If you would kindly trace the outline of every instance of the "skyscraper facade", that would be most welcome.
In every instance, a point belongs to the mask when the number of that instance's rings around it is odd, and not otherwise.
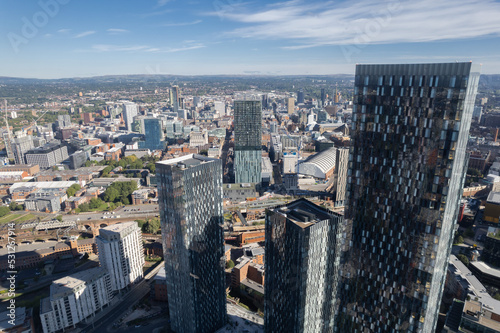
[[[224,269],[225,265],[223,230],[221,226],[223,222],[222,160],[193,154],[156,163],[156,173],[158,186],[160,213],[171,326],[172,330],[178,333],[205,333],[214,332],[226,324],[226,302]]]
[[[286,205],[267,211],[265,228],[266,234],[265,269],[266,274],[265,289],[265,332],[273,333],[280,332],[333,332],[336,305],[339,262],[339,251],[342,222],[342,216],[322,208],[302,198]]]
[[[261,180],[261,163],[262,155],[261,150],[262,114],[261,101],[234,101],[234,108],[235,145],[235,155],[234,170],[236,183],[259,183]]]
[[[356,67],[352,132],[353,144],[350,153],[348,191],[348,204],[346,210],[347,234],[351,235],[347,253],[343,258],[341,299],[337,324],[337,332],[434,332],[446,275],[446,271],[464,179],[466,147],[479,76],[479,71],[469,63],[446,63],[442,64],[388,65],[360,65]]]
[[[108,226],[99,230],[99,234],[96,238],[99,254],[99,260],[102,267],[106,268],[109,273],[111,280],[111,286],[113,291],[120,290],[133,283],[139,282],[143,277],[144,256],[141,230],[138,226],[137,222],[126,222]]]
[[[297,103],[299,104],[304,103],[304,92],[303,90],[299,90],[297,93]]]
[[[147,117],[142,120],[144,124],[144,129],[145,141],[140,143],[140,148],[146,148],[152,150],[164,150],[165,146],[164,136],[161,119],[153,117]]]
[[[171,101],[173,108],[174,112],[176,112],[177,113],[180,107],[180,100],[179,102],[180,96],[180,91],[178,86],[173,86],[171,89]]]
[[[335,155],[336,153],[334,172],[331,178],[327,189],[333,196],[334,206],[339,207],[344,206],[346,193],[347,177],[348,170],[349,150],[348,148],[339,147],[335,149]]]
[[[126,127],[128,131],[132,131],[132,124],[134,120],[134,117],[138,115],[138,109],[137,104],[130,102],[125,102],[123,105],[123,119],[126,125]]]

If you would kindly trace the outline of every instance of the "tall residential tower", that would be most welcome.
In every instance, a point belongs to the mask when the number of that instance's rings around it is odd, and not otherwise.
[[[333,330],[337,297],[337,289],[340,252],[339,248],[343,217],[320,207],[303,198],[286,205],[268,210],[266,215],[265,286],[265,332],[273,333],[282,332],[292,333],[313,332],[329,332]]]
[[[144,256],[141,230],[138,226],[137,222],[126,222],[108,226],[99,230],[99,234],[96,238],[99,254],[99,259],[102,267],[106,268],[110,275],[112,290],[120,290],[133,283],[139,282],[143,277]]]
[[[470,63],[445,63],[440,64],[360,65],[356,67],[352,132],[353,143],[350,153],[346,220],[351,238],[342,273],[343,281],[337,332],[434,332],[438,314],[464,179],[467,140],[480,72]]]
[[[225,261],[223,232],[222,177],[222,161],[193,154],[160,162],[156,166],[165,266],[171,325],[172,329],[178,333],[209,333],[214,332],[226,324],[226,303],[224,267]]]
[[[262,154],[261,149],[262,145],[261,141],[262,123],[262,114],[261,101],[255,101],[250,100],[246,101],[234,101],[234,108],[235,147],[235,159],[234,163],[235,183],[260,183],[261,179],[261,164]]]

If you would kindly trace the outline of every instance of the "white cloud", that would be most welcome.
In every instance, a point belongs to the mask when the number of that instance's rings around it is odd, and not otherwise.
[[[142,51],[146,50],[150,48],[149,46],[141,45],[127,45],[129,46],[123,45],[101,44],[95,44],[97,45],[92,45],[92,50],[100,52],[104,52],[135,51]]]
[[[112,35],[126,33],[130,32],[129,30],[116,28],[109,28],[111,29],[107,29],[107,32],[110,34],[114,34]]]
[[[91,46],[91,50],[76,50],[76,52],[137,52],[160,53],[172,53],[192,50],[206,47],[205,45],[201,44],[183,45],[179,47],[175,48],[164,48],[154,47],[146,45],[125,45],[103,44],[96,44]]]
[[[96,33],[96,31],[87,31],[83,32],[74,36],[74,38],[80,38],[88,36]]]
[[[69,33],[71,30],[72,29],[60,29],[56,32],[63,34]]]
[[[162,24],[162,26],[167,27],[172,27],[187,26],[194,25],[198,24],[202,22],[202,20],[194,20],[196,21],[186,22],[172,23],[168,23]]]
[[[263,39],[288,40],[294,42],[287,49],[296,49],[328,45],[341,45],[382,44],[412,42],[425,42],[471,38],[500,34],[500,3],[492,0],[431,0],[413,1],[405,0],[389,2],[383,2],[375,0],[364,0],[344,2],[331,1],[319,3],[296,0],[270,5],[258,11],[244,11],[243,7],[236,7],[229,11],[220,11],[209,14],[249,25],[232,31],[228,35],[246,38]]]

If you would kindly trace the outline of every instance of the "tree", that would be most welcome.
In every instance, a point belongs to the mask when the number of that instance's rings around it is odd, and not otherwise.
[[[80,211],[81,212],[88,212],[90,209],[90,207],[88,203],[85,203],[80,205],[79,204],[78,208]]]
[[[464,241],[463,237],[460,235],[458,235],[455,239],[454,244],[462,244]]]
[[[74,191],[74,189],[70,187],[70,188],[67,189],[66,193],[68,197],[71,197],[75,195],[76,191],[75,189]]]
[[[9,208],[11,211],[18,210],[23,210],[23,205],[21,205],[13,201],[9,204]]]
[[[92,198],[89,203],[90,210],[91,209],[98,209],[103,203],[103,201],[97,198]]]
[[[60,222],[62,222],[63,218],[62,215],[58,215],[57,217],[56,215],[56,219]]]
[[[104,201],[109,202],[114,202],[120,195],[119,191],[115,188],[110,186],[106,190],[103,197]]]
[[[226,266],[226,268],[231,269],[235,266],[234,262],[232,260],[228,260],[230,261],[227,261]]]
[[[146,166],[146,167],[150,172],[150,173],[154,174],[156,169],[155,164],[151,162],[149,162]]]
[[[466,256],[462,254],[458,254],[457,257],[464,265],[468,266],[469,262],[469,260]]]
[[[159,220],[160,219],[151,219],[144,225],[144,229],[143,230],[145,233],[154,234],[161,228],[161,224]]]
[[[0,209],[0,217],[2,217],[10,213],[10,211],[9,207],[3,206],[1,206]]]

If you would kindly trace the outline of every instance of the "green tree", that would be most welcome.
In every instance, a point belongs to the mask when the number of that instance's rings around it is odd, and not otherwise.
[[[80,211],[81,212],[88,212],[90,209],[90,207],[88,203],[85,203],[80,205],[79,204],[78,208]]]
[[[68,197],[71,197],[75,195],[76,191],[76,190],[71,187],[67,189],[66,193]]]
[[[109,202],[114,202],[120,195],[119,191],[115,188],[111,186],[107,188],[103,196],[104,201]]]
[[[464,265],[468,266],[469,262],[469,261],[468,257],[462,254],[458,254],[457,257]]]
[[[235,266],[235,264],[232,260],[228,260],[230,261],[227,261],[226,266],[226,268],[231,269]]]
[[[9,207],[3,206],[1,206],[0,209],[0,217],[2,217],[10,213],[10,211]]]
[[[90,209],[98,209],[103,203],[103,201],[98,198],[92,198],[89,203],[89,204]]]
[[[464,241],[463,237],[460,235],[459,235],[456,237],[455,238],[454,244],[462,244]]]
[[[62,222],[63,218],[62,215],[57,215],[56,218],[59,222]]]
[[[144,225],[144,229],[143,229],[145,233],[153,234],[157,233],[158,230],[160,230],[161,226],[159,219],[151,219]]]
[[[154,174],[156,169],[155,164],[151,162],[149,162],[146,166],[146,168],[151,172],[149,173],[153,173]]]

